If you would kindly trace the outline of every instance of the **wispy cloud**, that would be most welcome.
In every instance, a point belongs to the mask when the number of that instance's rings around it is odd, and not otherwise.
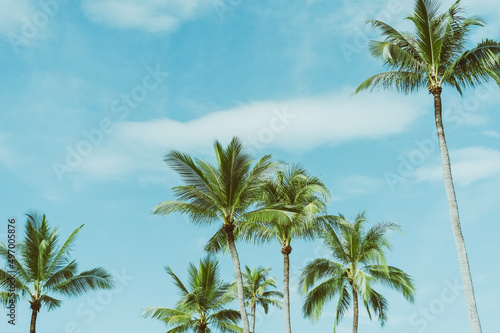
[[[17,33],[20,28],[30,16],[33,13],[34,9],[33,1],[29,0],[0,0],[0,34],[4,35],[8,35],[10,33]]]
[[[500,139],[500,133],[496,131],[492,130],[489,130],[481,132],[481,134],[494,138]]]
[[[208,1],[196,0],[83,0],[82,9],[91,20],[98,23],[118,28],[138,29],[150,32],[170,32],[178,28],[182,22],[193,18],[203,10],[210,8]]]
[[[164,171],[164,165],[161,160],[164,153],[172,149],[178,149],[200,154],[210,152],[212,143],[216,139],[226,142],[233,136],[238,135],[253,152],[261,155],[271,148],[281,149],[294,152],[311,150],[322,145],[334,145],[349,141],[363,139],[376,139],[401,133],[407,130],[423,112],[415,97],[407,97],[390,94],[367,95],[350,97],[349,93],[343,92],[326,97],[297,99],[285,101],[262,101],[239,106],[232,109],[217,111],[193,120],[182,122],[166,118],[158,119],[142,122],[120,122],[116,124],[115,130],[105,142],[94,150],[76,170],[101,177],[126,175],[139,171]]]
[[[453,177],[457,184],[465,186],[477,181],[494,178],[500,178],[500,151],[479,146],[461,149],[450,152],[452,164]],[[442,181],[442,175],[441,166],[435,165],[433,166],[425,166],[418,169],[415,173],[417,181]]]

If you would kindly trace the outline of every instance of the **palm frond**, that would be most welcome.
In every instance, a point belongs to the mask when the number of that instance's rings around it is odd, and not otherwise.
[[[177,212],[182,213],[188,215],[193,222],[197,224],[209,224],[215,221],[220,218],[218,214],[212,210],[206,209],[195,204],[178,201],[166,201],[153,208],[152,213],[156,215],[166,215]]]
[[[112,289],[114,285],[114,281],[111,275],[103,268],[99,267],[81,273],[52,287],[51,290],[66,296],[77,297],[91,290],[108,289]]]
[[[365,267],[368,273],[378,280],[381,283],[401,292],[406,299],[411,302],[414,302],[415,294],[415,287],[412,278],[406,273],[400,269],[392,266],[371,265]]]
[[[339,297],[335,313],[334,326],[334,333],[336,332],[336,329],[339,322],[345,315],[351,303],[351,295],[350,295],[348,290],[347,289],[347,284],[344,284],[340,290]]]
[[[51,261],[52,262],[49,267],[47,271],[49,275],[53,274],[54,270],[60,269],[64,265],[66,265],[69,260],[69,252],[71,251],[79,232],[83,227],[85,225],[81,225],[81,226],[74,230],[61,247],[57,253]]]
[[[317,321],[321,316],[322,310],[325,304],[330,300],[337,294],[338,294],[342,291],[343,281],[338,281],[340,280],[335,277],[326,280],[320,283],[312,289],[306,294],[302,309],[303,309],[304,315],[310,318],[314,321]]]
[[[47,295],[42,295],[40,298],[41,303],[47,307],[48,311],[50,311],[61,306],[62,302],[63,301],[54,298]]]
[[[395,89],[400,92],[406,94],[414,92],[427,87],[426,78],[421,73],[417,73],[405,71],[389,71],[377,74],[367,79],[357,87],[353,94],[356,94],[364,90],[373,90],[379,88],[385,90]]]

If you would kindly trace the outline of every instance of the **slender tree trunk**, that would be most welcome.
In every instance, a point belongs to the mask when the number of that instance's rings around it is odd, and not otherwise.
[[[435,116],[436,128],[439,141],[441,160],[446,192],[450,213],[452,229],[457,251],[461,276],[464,288],[464,292],[472,333],[481,333],[481,327],[477,308],[474,293],[473,283],[464,239],[460,224],[458,206],[453,181],[449,155],[446,143],[442,117],[441,88],[436,89],[430,92],[434,95]]]
[[[234,225],[224,225],[224,229],[228,237],[228,245],[232,258],[234,269],[237,288],[238,299],[239,307],[240,315],[241,313],[243,333],[249,333],[249,324],[245,306],[242,275],[240,268],[240,263],[235,243],[233,229],[234,231]]]
[[[251,333],[255,333],[255,321],[256,307],[256,303],[254,303],[251,308],[251,322],[250,320]]]
[[[35,333],[36,329],[36,324],[38,309],[34,308],[36,309],[32,309],[32,313],[30,327],[30,333]]]
[[[282,253],[284,256],[284,260],[283,283],[283,292],[285,323],[285,333],[291,333],[290,305],[289,284],[289,255],[292,250],[290,246],[284,246],[282,249]]]
[[[359,315],[358,296],[357,292],[353,287],[353,306],[354,310],[353,319],[353,333],[357,333],[358,329],[358,319]]]

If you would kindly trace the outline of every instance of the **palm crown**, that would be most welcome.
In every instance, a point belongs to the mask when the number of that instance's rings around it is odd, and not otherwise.
[[[377,316],[379,320],[383,325],[387,318],[387,300],[372,287],[378,282],[400,291],[408,301],[414,301],[414,288],[412,280],[408,275],[398,268],[386,265],[385,249],[389,249],[388,232],[399,229],[397,224],[387,222],[377,224],[367,230],[363,227],[366,222],[364,214],[359,214],[351,224],[341,215],[336,218],[334,223],[326,228],[322,237],[326,248],[331,251],[334,261],[325,258],[315,259],[304,268],[300,278],[300,283],[306,296],[303,306],[304,314],[314,320],[319,319],[324,305],[335,296],[338,296],[334,328],[345,314],[352,301],[354,308],[354,328],[353,332],[357,332],[358,300],[359,294],[370,317],[373,311]]]
[[[218,265],[218,261],[209,256],[201,260],[198,267],[190,263],[188,269],[188,283],[186,287],[169,266],[165,268],[167,272],[171,277],[181,296],[174,309],[158,307],[152,307],[148,308],[143,311],[143,316],[159,320],[166,324],[171,328],[166,332],[175,333],[179,333],[191,331],[201,333],[210,333],[214,327],[221,332],[240,332],[243,330],[236,325],[241,318],[238,311],[226,308],[227,305],[234,300],[233,294],[230,289],[231,284],[226,283],[221,280]]]
[[[466,42],[471,26],[482,26],[483,22],[477,18],[462,16],[463,9],[459,0],[452,5],[447,12],[439,13],[439,2],[431,0],[417,0],[413,15],[407,18],[415,25],[415,32],[400,32],[384,22],[373,20],[369,21],[373,27],[380,29],[385,37],[385,41],[371,41],[369,47],[371,52],[374,57],[382,60],[384,64],[390,71],[375,75],[367,79],[356,89],[355,93],[365,89],[373,88],[396,89],[402,92],[409,92],[423,88],[440,91],[441,85],[450,85],[462,93],[462,88],[468,86],[473,87],[480,84],[493,81],[500,85],[500,43],[492,40],[486,39],[470,50],[466,50]]]
[[[244,285],[244,293],[247,304],[250,308],[251,315],[250,332],[255,333],[255,327],[256,317],[255,319],[257,305],[261,305],[264,310],[265,314],[268,314],[269,306],[273,305],[281,308],[282,304],[278,299],[284,298],[281,292],[274,290],[268,290],[271,288],[276,288],[276,282],[274,278],[268,278],[268,272],[272,269],[270,268],[266,269],[260,266],[252,270],[247,266],[245,266],[245,271],[242,273]]]
[[[260,199],[264,207],[275,207],[289,214],[278,214],[272,219],[259,221],[258,223],[245,223],[237,230],[239,235],[248,240],[253,240],[257,242],[265,242],[277,239],[282,246],[282,252],[291,253],[291,242],[294,238],[313,239],[319,230],[318,225],[325,220],[325,215],[320,215],[325,212],[326,205],[325,201],[331,197],[329,191],[319,178],[309,175],[304,168],[298,165],[290,165],[285,168],[278,170],[274,176],[265,182]]]
[[[254,164],[254,160],[244,152],[243,147],[237,138],[234,138],[225,150],[218,141],[213,145],[216,157],[216,166],[200,159],[194,159],[189,155],[175,150],[166,155],[165,161],[183,178],[186,185],[177,186],[172,189],[178,201],[165,201],[153,209],[153,214],[165,215],[175,212],[180,212],[188,215],[193,222],[200,224],[212,223],[217,220],[221,220],[225,226],[233,226],[246,217],[259,196],[264,179],[273,165],[270,155],[266,155]]]
[[[113,280],[110,274],[103,268],[96,268],[82,272],[78,274],[78,263],[70,258],[70,251],[83,225],[76,229],[59,248],[58,228],[50,228],[46,215],[35,214],[28,214],[25,230],[25,240],[17,244],[16,254],[9,258],[9,253],[5,244],[0,243],[0,255],[6,261],[11,260],[14,264],[15,275],[16,297],[26,299],[30,304],[33,311],[32,320],[32,333],[36,322],[36,315],[42,306],[46,306],[49,311],[62,305],[61,299],[53,298],[54,294],[66,296],[75,297],[92,290],[113,288]],[[5,271],[0,269],[0,289],[7,290],[10,275]],[[10,295],[6,292],[1,292],[0,296],[5,304]]]
[[[274,278],[268,278],[268,272],[272,269],[270,268],[266,269],[260,266],[252,270],[247,265],[243,273],[245,298],[247,299],[247,305],[251,307],[255,305],[261,305],[264,309],[264,310],[267,315],[270,304],[281,307],[281,302],[274,298],[281,298],[284,296],[281,292],[273,290],[267,290],[270,288],[276,288],[276,282]]]

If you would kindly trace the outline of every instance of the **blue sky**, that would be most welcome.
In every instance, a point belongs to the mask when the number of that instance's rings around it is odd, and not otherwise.
[[[378,17],[402,29],[409,27],[402,19],[411,11],[413,1],[334,1],[318,0],[290,1],[209,0],[52,0],[0,0],[0,61],[2,68],[0,83],[0,129],[1,239],[5,241],[7,218],[16,217],[21,231],[26,211],[37,210],[46,214],[66,238],[74,228],[86,223],[73,253],[83,269],[102,265],[115,273],[118,288],[112,293],[93,293],[74,300],[65,298],[63,308],[39,314],[38,331],[56,333],[164,332],[163,324],[139,317],[142,308],[155,305],[173,307],[177,294],[162,266],[168,265],[184,278],[188,262],[204,257],[203,245],[217,228],[197,228],[182,216],[154,217],[148,213],[155,204],[172,198],[170,188],[181,182],[162,160],[164,153],[176,148],[208,160],[212,158],[211,146],[215,138],[227,143],[234,134],[240,136],[256,158],[271,152],[276,159],[303,164],[312,174],[320,176],[333,194],[328,212],[352,216],[365,209],[370,222],[391,221],[400,223],[405,233],[393,235],[390,262],[414,276],[418,291],[415,304],[407,304],[399,294],[383,289],[390,303],[389,320],[384,329],[361,313],[360,332],[412,333],[417,332],[467,332],[469,326],[459,280],[459,273],[435,139],[431,97],[424,91],[410,97],[382,91],[351,96],[356,85],[383,68],[368,55],[366,42],[378,35],[363,25],[366,19]],[[446,128],[462,221],[484,332],[495,330],[500,289],[495,278],[500,272],[498,257],[500,162],[500,124],[498,88],[491,86],[466,92],[463,97],[448,90],[443,95]],[[238,243],[242,264],[272,266],[272,274],[281,282],[282,260],[279,243],[258,247]],[[482,16],[488,24],[471,35],[473,42],[486,37],[500,39],[499,11],[491,1],[465,1],[470,14]],[[334,302],[328,305],[323,318],[314,324],[301,316],[301,297],[293,286],[292,300],[293,331],[332,331]],[[312,258],[328,255],[319,243],[295,242],[291,256],[292,278]],[[277,309],[267,316],[258,315],[257,332],[271,332],[283,330],[283,312]],[[28,304],[22,302],[18,309],[18,324],[14,329],[1,314],[0,331],[26,332],[29,326]],[[230,257],[219,256],[225,280],[233,279]],[[347,315],[337,332],[349,332],[353,315]]]

